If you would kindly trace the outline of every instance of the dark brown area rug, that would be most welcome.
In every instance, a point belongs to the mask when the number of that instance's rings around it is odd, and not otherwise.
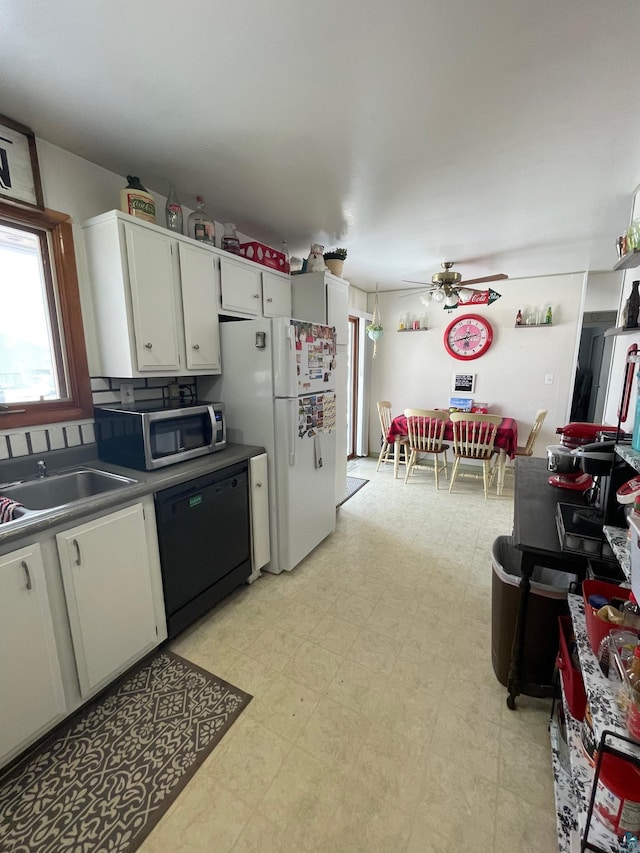
[[[253,697],[174,654],[164,650],[127,675],[96,701],[76,716],[0,780],[0,850],[4,853],[107,853],[129,853],[136,850]]]

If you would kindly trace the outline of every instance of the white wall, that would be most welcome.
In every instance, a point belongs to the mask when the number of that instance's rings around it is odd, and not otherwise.
[[[495,288],[503,296],[490,306],[481,306],[474,310],[458,309],[450,313],[433,303],[425,309],[417,295],[403,298],[400,291],[379,294],[380,311],[385,331],[372,367],[372,413],[377,399],[391,399],[395,415],[407,407],[448,407],[453,373],[465,372],[476,373],[476,388],[474,399],[489,403],[490,411],[517,419],[521,443],[526,438],[537,410],[546,407],[548,414],[536,446],[535,455],[544,456],[546,444],[557,443],[556,428],[567,423],[573,383],[576,348],[580,329],[585,275],[579,274],[497,282]],[[444,348],[443,337],[447,324],[464,313],[477,313],[490,321],[494,334],[493,342],[488,352],[479,359],[465,362],[452,358]],[[537,308],[546,309],[550,304],[553,311],[553,325],[549,327],[514,327],[517,309]],[[427,314],[428,332],[396,332],[400,316],[410,311],[416,315]],[[377,421],[370,412],[370,447],[377,446]],[[547,373],[553,376],[552,384],[544,384]],[[373,308],[373,295],[369,296],[369,309]]]

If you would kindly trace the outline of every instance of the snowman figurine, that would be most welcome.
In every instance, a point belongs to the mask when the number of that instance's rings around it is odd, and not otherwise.
[[[329,269],[328,268],[325,263],[323,254],[324,252],[324,246],[314,242],[311,246],[311,250],[307,259],[306,272],[323,272]]]

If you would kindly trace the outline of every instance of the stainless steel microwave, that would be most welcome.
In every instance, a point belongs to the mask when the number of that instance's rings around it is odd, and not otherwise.
[[[104,461],[140,470],[152,470],[214,452],[226,448],[226,427],[224,413],[224,404],[218,402],[160,406],[155,402],[150,404],[138,404],[134,406],[106,406],[94,407],[97,446],[99,458]]]

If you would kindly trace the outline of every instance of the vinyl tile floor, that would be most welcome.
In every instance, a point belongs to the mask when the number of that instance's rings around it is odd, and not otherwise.
[[[173,650],[254,695],[251,703],[141,847],[142,853],[307,853],[411,853],[557,851],[555,812],[548,732],[550,701],[519,696],[516,712],[506,709],[506,689],[496,680],[491,663],[491,546],[496,536],[512,533],[513,478],[507,480],[504,496],[484,499],[481,479],[460,478],[452,495],[444,482],[436,492],[432,473],[418,471],[408,483],[394,479],[391,463],[376,473],[374,459],[349,464],[349,474],[371,480],[338,510],[336,531],[289,574],[267,575],[235,592],[172,643]]]

